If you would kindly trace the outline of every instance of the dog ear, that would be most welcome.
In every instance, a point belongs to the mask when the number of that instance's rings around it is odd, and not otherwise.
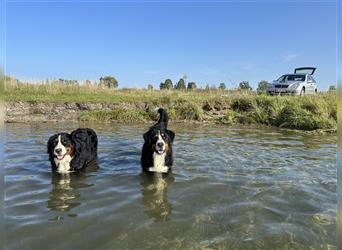
[[[144,141],[147,143],[150,143],[150,137],[151,131],[150,130],[148,131],[147,132],[143,134]]]
[[[76,134],[71,133],[71,139],[73,148],[73,152],[72,159],[70,163],[71,170],[72,169],[80,169],[84,166],[86,157],[85,156],[88,152],[89,151],[84,151],[86,147],[84,146],[83,145],[82,141],[77,138],[79,136]],[[82,152],[82,148],[83,146],[83,150]]]
[[[57,138],[58,134],[54,134],[56,135],[51,136],[48,141],[47,144],[47,153],[49,154],[54,152],[52,152],[53,150],[53,143],[56,138]]]
[[[175,137],[175,133],[174,132],[170,130],[166,130],[166,131],[169,136],[171,140],[171,142],[173,142]]]
[[[81,153],[82,147],[80,139],[79,141],[76,135],[75,137],[75,134],[71,134],[71,136],[70,136],[73,149],[73,155],[75,156],[79,156]]]

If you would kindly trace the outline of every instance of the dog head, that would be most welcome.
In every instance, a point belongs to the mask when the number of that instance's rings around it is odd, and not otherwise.
[[[174,140],[175,134],[173,131],[166,129],[164,125],[162,124],[157,124],[157,125],[153,127],[147,132],[143,135],[146,144],[150,146],[152,150],[158,154],[162,154],[167,152],[170,148]]]
[[[75,145],[70,135],[66,133],[59,133],[50,137],[47,144],[47,152],[50,156],[50,160],[56,159],[60,161],[63,160],[66,155],[73,156]]]

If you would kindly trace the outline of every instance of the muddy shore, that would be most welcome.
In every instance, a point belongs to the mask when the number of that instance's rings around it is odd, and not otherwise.
[[[108,111],[123,107],[128,108],[137,108],[146,109],[144,104],[139,105],[125,104],[101,103],[89,103],[67,102],[62,103],[60,102],[48,102],[50,103],[42,102],[24,102],[20,101],[12,102],[5,102],[5,123],[12,123],[41,122],[55,122],[71,120],[79,120],[82,112],[86,111],[99,110],[103,110]]]

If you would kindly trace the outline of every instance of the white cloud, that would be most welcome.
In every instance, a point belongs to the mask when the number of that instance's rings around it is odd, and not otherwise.
[[[300,55],[300,54],[292,52],[287,52],[282,56],[283,62],[289,62],[299,57]]]

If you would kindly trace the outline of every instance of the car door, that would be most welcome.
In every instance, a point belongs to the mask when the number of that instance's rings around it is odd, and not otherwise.
[[[298,67],[300,68],[295,68],[294,73],[297,74],[307,74],[306,77],[305,89],[307,94],[310,94],[315,93],[316,84],[315,81],[312,76],[314,73],[316,69],[315,67]]]
[[[316,92],[317,90],[317,84],[314,78],[312,77],[311,77],[313,81],[312,86],[313,84],[313,93],[318,93]]]
[[[313,94],[315,90],[314,81],[312,77],[310,76],[312,75],[307,75],[306,88],[306,92],[309,94]]]

